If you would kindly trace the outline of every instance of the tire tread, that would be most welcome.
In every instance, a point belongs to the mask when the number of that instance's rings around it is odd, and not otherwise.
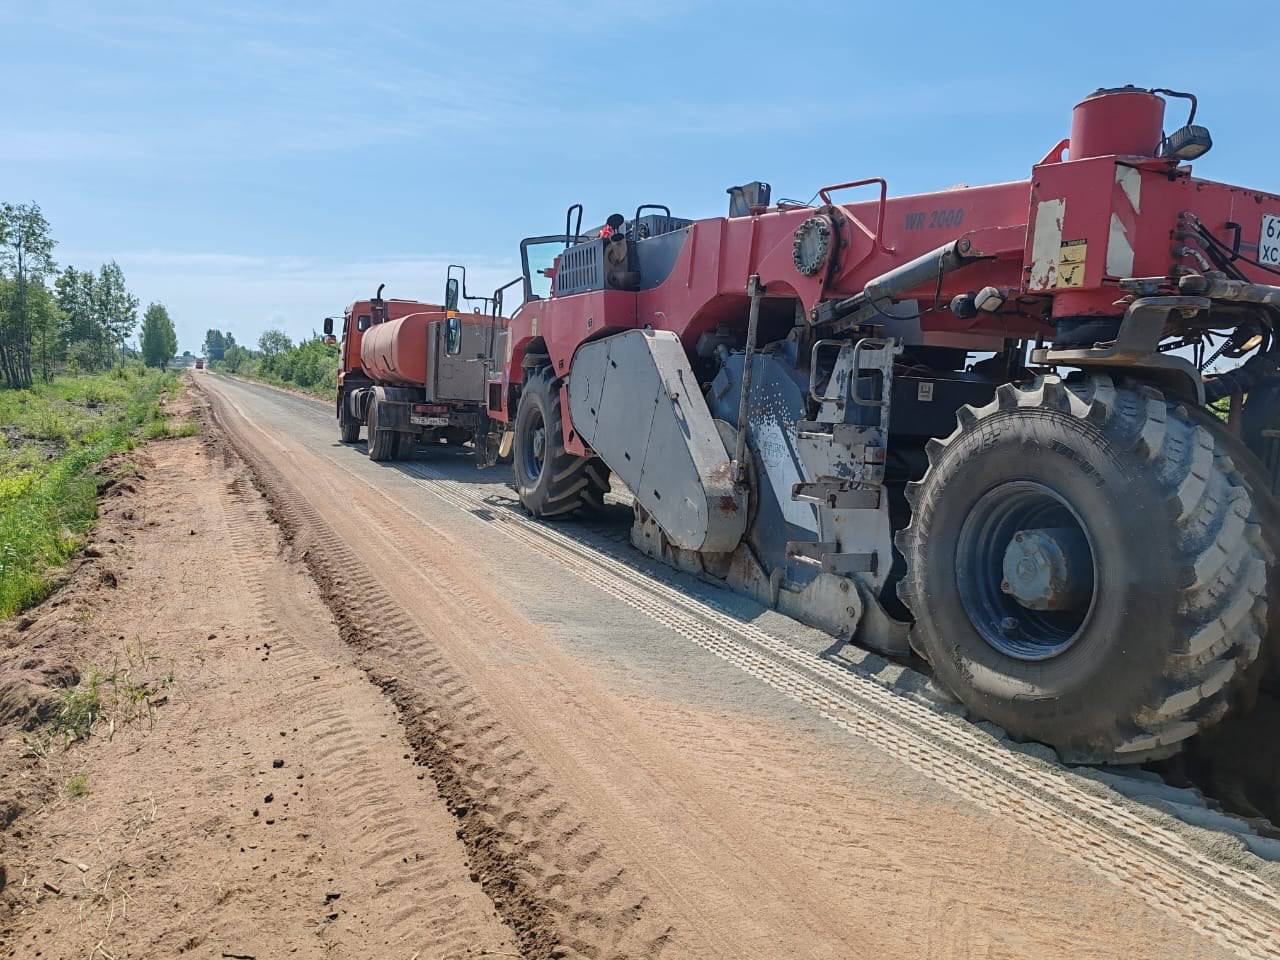
[[[548,448],[544,461],[543,472],[551,471],[546,483],[541,483],[532,490],[519,489],[521,502],[530,513],[547,519],[567,517],[584,512],[593,512],[603,507],[604,496],[609,490],[608,469],[599,458],[574,456],[562,449],[563,419],[558,392],[558,381],[549,365],[529,373],[522,397],[522,403],[528,401],[535,392],[543,395],[546,414],[544,418]],[[520,438],[516,437],[515,447],[519,446]]]
[[[1175,753],[1187,739],[1218,721],[1258,677],[1254,669],[1267,627],[1267,582],[1272,561],[1248,487],[1210,429],[1190,418],[1185,410],[1148,385],[1118,384],[1104,374],[1069,383],[1049,374],[1026,386],[1002,385],[989,405],[960,414],[953,434],[929,447],[929,467],[922,481],[908,485],[907,498],[913,509],[912,521],[894,539],[907,561],[907,572],[899,586],[899,596],[920,623],[927,593],[918,579],[928,545],[928,520],[934,500],[947,495],[930,479],[955,442],[991,416],[1043,408],[1088,421],[1117,449],[1130,451],[1149,471],[1168,500],[1186,583],[1178,599],[1183,641],[1171,643],[1163,664],[1153,664],[1155,695],[1131,716],[1117,716],[1110,735],[1095,737],[1079,760],[1127,762]]]

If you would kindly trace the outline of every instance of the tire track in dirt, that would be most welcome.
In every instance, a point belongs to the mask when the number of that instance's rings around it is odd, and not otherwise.
[[[550,554],[612,594],[720,657],[800,702],[816,707],[831,722],[872,742],[912,768],[993,813],[1012,818],[1113,882],[1245,957],[1280,957],[1280,912],[1274,888],[1251,873],[1203,855],[1173,831],[1144,820],[1104,791],[1089,790],[1062,772],[1014,753],[969,723],[943,715],[872,680],[825,662],[629,566],[606,552],[493,503],[427,466],[406,464],[424,488],[484,522],[495,522],[507,535]]]
[[[282,564],[274,559],[280,548],[263,499],[238,473],[227,484],[228,496],[238,504],[233,512],[222,502],[222,523],[238,560],[241,584],[237,594],[247,598],[260,625],[263,655],[279,662],[285,669],[285,686],[297,707],[286,719],[314,750],[321,763],[310,769],[308,786],[331,809],[332,821],[347,832],[346,850],[362,873],[376,876],[374,891],[363,918],[367,935],[408,956],[428,951],[432,957],[469,957],[478,943],[494,944],[492,933],[470,910],[459,909],[456,871],[445,848],[425,832],[421,815],[404,805],[408,794],[402,782],[375,757],[373,748],[383,742],[386,717],[353,707],[350,686],[316,650],[293,639],[315,615],[306,598],[293,594]]]
[[[508,509],[508,501],[495,502],[422,466],[404,465],[406,472],[420,471],[422,485],[448,502],[577,572],[628,605],[800,703],[811,705],[839,728],[856,733],[891,756],[981,807],[1029,828],[1028,833],[1049,842],[1163,912],[1243,956],[1275,956],[1274,891],[1248,872],[1206,857],[1179,835],[1134,813],[1107,791],[1012,752],[978,728],[938,714],[862,675],[852,675],[743,622],[711,603],[703,603],[609,555],[609,550],[529,521]],[[253,427],[287,456],[293,457],[261,427]],[[393,650],[390,636],[382,636],[375,649]],[[416,708],[412,695],[401,707],[405,712]],[[437,738],[442,728],[433,724],[427,735]],[[297,497],[300,514],[310,506]],[[304,516],[298,526],[304,532],[310,522]],[[324,549],[344,547],[340,539]]]
[[[647,917],[648,896],[632,887],[622,867],[610,862],[586,824],[552,788],[524,751],[514,745],[487,707],[310,504],[287,484],[267,459],[228,424],[215,398],[211,415],[247,466],[296,556],[306,563],[333,615],[343,640],[362,655],[358,663],[398,709],[411,744],[457,821],[457,835],[467,849],[473,874],[514,934],[522,957],[659,957],[672,932],[664,922]],[[410,680],[397,675],[394,663],[413,662],[422,679]]]
[[[604,795],[591,789],[586,777],[574,777],[574,789],[584,808],[592,810],[592,821],[635,823],[648,839],[625,849],[627,860],[641,873],[667,881],[671,895],[686,913],[697,913],[687,891],[696,890],[709,898],[733,896],[724,883],[731,876],[734,889],[754,891],[749,901],[762,916],[784,911],[788,920],[774,923],[833,929],[840,926],[820,907],[833,873],[797,856],[794,847],[762,833],[742,799],[775,793],[777,783],[743,776],[753,766],[745,749],[722,729],[686,729],[646,723],[617,698],[592,694],[579,666],[552,644],[510,636],[512,654],[539,657],[543,684],[551,686],[554,715],[549,722],[562,724],[575,716],[584,728],[563,746],[577,763],[561,771],[561,782],[598,764],[599,742],[605,737],[627,784],[625,795]],[[507,635],[519,618],[470,572],[441,562],[451,536],[419,517],[404,514],[405,524],[396,524],[352,499],[351,506],[386,556],[389,569],[413,571],[425,607],[480,624],[491,635]],[[714,737],[714,754],[733,771],[722,778],[707,778],[705,769],[687,759],[695,744],[706,749],[708,735]],[[568,585],[574,578],[563,578],[559,586],[549,583],[547,597],[560,597],[568,607],[581,600]],[[888,941],[872,949],[883,932],[862,928],[856,933],[865,948],[878,953],[893,949]],[[578,863],[579,868],[589,867],[604,855],[598,843]],[[661,828],[655,830],[651,810],[666,809]],[[701,916],[697,925],[709,931],[716,925],[715,917]],[[462,636],[455,648],[481,645]],[[621,890],[621,878],[614,876],[605,882]],[[484,664],[472,663],[468,669],[484,672]],[[537,713],[537,707],[524,702],[520,708]],[[738,956],[727,946],[721,953]],[[692,949],[686,938],[680,948]]]
[[[600,942],[600,934],[622,921],[616,933],[605,941],[613,949],[627,954],[635,950],[633,919],[642,913],[647,899],[618,882],[620,868],[606,864],[584,821],[558,797],[524,751],[512,746],[483,701],[425,639],[421,627],[398,610],[376,581],[358,572],[349,576],[348,588],[361,596],[357,602],[344,590],[339,620],[352,630],[371,660],[364,665],[398,708],[421,760],[431,768],[441,793],[449,799],[464,839],[474,841],[473,866],[500,909],[521,909],[555,919],[555,942],[584,946]],[[317,568],[328,568],[325,558],[337,555],[341,542],[323,532],[315,537],[324,549],[308,551]],[[425,676],[419,684],[388,672],[412,661]],[[650,955],[666,936],[665,928],[641,939],[643,955]],[[394,658],[394,665],[375,662],[381,657]]]

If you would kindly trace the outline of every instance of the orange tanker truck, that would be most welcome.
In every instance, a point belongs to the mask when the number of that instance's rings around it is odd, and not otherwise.
[[[488,432],[485,398],[486,380],[495,356],[504,356],[506,331],[491,298],[472,297],[465,293],[465,269],[450,266],[444,305],[397,299],[383,300],[381,284],[373,299],[356,301],[344,312],[335,411],[342,443],[357,443],[362,426],[368,426],[367,451],[372,461],[388,461],[409,454],[417,443],[460,445],[472,440],[480,449]],[[460,295],[463,299],[482,301],[485,309],[462,314],[457,308]],[[324,333],[333,343],[335,318],[324,319]]]

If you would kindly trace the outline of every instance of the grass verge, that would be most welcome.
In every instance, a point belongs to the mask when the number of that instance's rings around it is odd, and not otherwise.
[[[29,390],[0,391],[0,620],[41,601],[49,591],[48,571],[64,563],[79,550],[97,515],[95,467],[112,454],[133,447],[139,440],[195,433],[195,424],[172,425],[160,406],[163,395],[177,392],[178,380],[173,374],[128,367],[107,373],[57,379]]]

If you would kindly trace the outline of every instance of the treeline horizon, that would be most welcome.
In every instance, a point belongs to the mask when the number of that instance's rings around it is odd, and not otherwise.
[[[150,303],[144,315],[138,349],[134,352],[128,342],[139,326],[139,298],[128,289],[122,269],[113,259],[95,269],[80,269],[70,264],[60,269],[53,255],[57,242],[39,204],[0,203],[0,384],[8,388],[30,388],[37,376],[46,383],[59,371],[78,373],[104,369],[138,352],[149,366],[166,367],[178,347],[173,323],[164,304]]]
[[[237,343],[233,333],[214,328],[207,331],[203,347],[205,357],[211,367],[230,373],[299,387],[316,393],[336,389],[338,350],[337,344],[327,343],[322,335],[316,333],[296,343],[281,329],[269,328],[260,335],[255,349]]]

